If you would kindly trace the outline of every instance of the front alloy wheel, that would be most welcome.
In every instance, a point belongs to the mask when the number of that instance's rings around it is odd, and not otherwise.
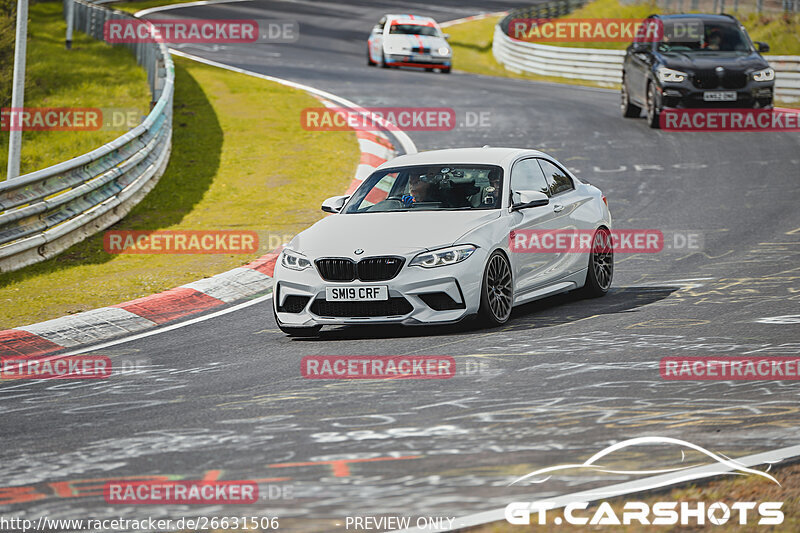
[[[630,102],[629,96],[624,78],[621,87],[621,108],[623,117],[628,118],[636,118],[640,116],[641,111],[640,107]]]
[[[479,319],[482,325],[490,327],[505,324],[510,317],[513,301],[512,277],[511,268],[507,258],[501,251],[495,251],[488,260],[484,273],[481,294],[481,300],[479,312]]]
[[[647,117],[649,128],[657,129],[660,127],[659,120],[659,111],[657,107],[655,89],[655,83],[649,83],[647,91]]]

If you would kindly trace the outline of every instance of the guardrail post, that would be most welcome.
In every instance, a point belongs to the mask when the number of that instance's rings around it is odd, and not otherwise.
[[[71,49],[72,42],[73,26],[73,22],[74,4],[73,0],[66,0],[66,19],[67,28],[66,26],[65,46],[67,50]]]
[[[14,113],[19,113],[24,104],[25,75],[26,65],[27,28],[28,10],[28,0],[17,0],[17,15],[13,75],[12,100],[11,105],[13,123]],[[19,176],[22,135],[22,131],[19,127],[15,129],[10,127],[9,150],[7,169],[7,179],[11,180]]]

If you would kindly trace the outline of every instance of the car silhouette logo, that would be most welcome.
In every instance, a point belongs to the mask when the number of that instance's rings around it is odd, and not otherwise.
[[[357,249],[353,252],[357,255],[360,255],[364,253],[364,250],[359,248],[360,249]]]

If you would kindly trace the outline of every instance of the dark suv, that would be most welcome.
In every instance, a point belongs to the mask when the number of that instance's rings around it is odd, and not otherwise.
[[[731,15],[688,14],[684,15],[651,15],[644,23],[663,29],[652,38],[639,39],[627,48],[624,61],[621,95],[621,106],[624,117],[639,117],[642,108],[646,109],[648,122],[651,128],[659,127],[659,114],[663,108],[695,108],[728,107],[768,108],[772,106],[775,72],[760,54],[769,50],[767,43],[751,41],[743,26]]]

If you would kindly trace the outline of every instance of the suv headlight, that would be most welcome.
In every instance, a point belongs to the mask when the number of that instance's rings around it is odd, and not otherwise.
[[[438,55],[443,56],[449,56],[451,52],[449,48],[445,47],[440,47],[437,51]]]
[[[409,266],[420,266],[426,268],[431,268],[458,263],[467,259],[475,251],[477,247],[473,245],[460,245],[418,254],[409,264]]]
[[[281,255],[281,265],[292,270],[301,271],[311,266],[311,262],[306,257],[299,253],[286,249],[284,249]]]
[[[761,82],[772,81],[775,77],[775,73],[774,69],[770,68],[766,68],[752,73],[753,79],[754,81]]]
[[[657,72],[659,80],[663,83],[678,83],[683,81],[687,78],[687,73],[675,70],[664,67],[660,67]]]

